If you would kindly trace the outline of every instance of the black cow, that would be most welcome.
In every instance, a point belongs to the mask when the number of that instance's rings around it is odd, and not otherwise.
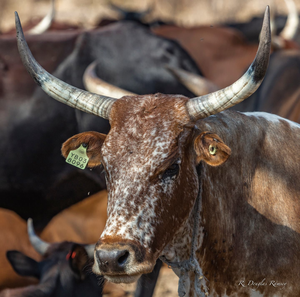
[[[68,296],[77,297],[86,296],[87,292],[90,297],[102,297],[103,278],[94,276],[89,267],[92,261],[88,255],[89,251],[89,246],[85,246],[71,242],[66,242],[51,244],[42,241],[34,232],[32,221],[28,220],[28,231],[30,240],[34,248],[43,255],[42,261],[38,262],[18,251],[7,251],[7,257],[13,268],[19,275],[26,277],[34,277],[39,280],[39,284],[21,288],[3,290],[0,294],[1,297],[21,297],[45,296],[50,297]]]

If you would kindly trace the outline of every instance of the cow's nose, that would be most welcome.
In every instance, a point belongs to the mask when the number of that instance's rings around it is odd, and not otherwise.
[[[97,253],[97,260],[99,267],[102,272],[123,272],[129,257],[129,251],[127,250],[99,250],[95,253]]]

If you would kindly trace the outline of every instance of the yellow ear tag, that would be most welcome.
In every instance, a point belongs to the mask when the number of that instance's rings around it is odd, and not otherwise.
[[[81,146],[75,150],[71,150],[69,153],[67,159],[66,157],[66,162],[76,167],[81,169],[85,169],[88,163],[89,159],[86,154],[87,146],[85,148],[81,143]]]

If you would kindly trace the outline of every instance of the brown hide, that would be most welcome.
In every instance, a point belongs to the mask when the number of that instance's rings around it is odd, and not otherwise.
[[[13,212],[9,210],[4,209],[0,209],[0,239],[1,243],[0,264],[0,290],[9,287],[14,287],[37,283],[37,280],[33,278],[25,278],[18,275],[16,273],[11,266],[6,257],[6,251],[11,250],[18,250],[31,257],[36,260],[40,260],[40,256],[32,247],[27,234],[27,227],[26,222]]]
[[[252,288],[257,288],[247,284],[252,280],[257,283],[265,280],[266,285],[262,285],[258,290],[267,297],[277,294],[284,296],[295,297],[300,295],[300,286],[298,280],[300,276],[300,213],[299,160],[298,153],[300,140],[297,126],[284,120],[276,120],[275,116],[265,114],[264,118],[259,118],[260,112],[248,117],[230,112],[226,112],[213,119],[209,118],[198,123],[199,130],[209,129],[220,136],[232,148],[232,154],[225,164],[217,168],[204,166],[201,174],[203,182],[203,193],[201,219],[203,242],[197,253],[205,276],[209,282],[210,292],[215,292],[219,296],[235,294],[239,296],[249,296]],[[271,280],[286,284],[284,288],[279,286],[275,288],[270,284]],[[245,288],[240,284],[241,280],[246,284]]]
[[[107,191],[104,190],[95,194],[72,206],[58,214],[50,221],[43,231],[40,236],[44,241],[51,242],[72,241],[78,243],[90,243],[88,244],[96,243],[104,228],[107,217],[106,207],[107,205]]]

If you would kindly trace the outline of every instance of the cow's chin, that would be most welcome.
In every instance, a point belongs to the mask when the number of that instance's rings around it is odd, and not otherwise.
[[[114,283],[132,283],[138,280],[141,275],[141,274],[137,275],[120,275],[116,276],[106,275],[104,276],[106,280],[107,280]]]

